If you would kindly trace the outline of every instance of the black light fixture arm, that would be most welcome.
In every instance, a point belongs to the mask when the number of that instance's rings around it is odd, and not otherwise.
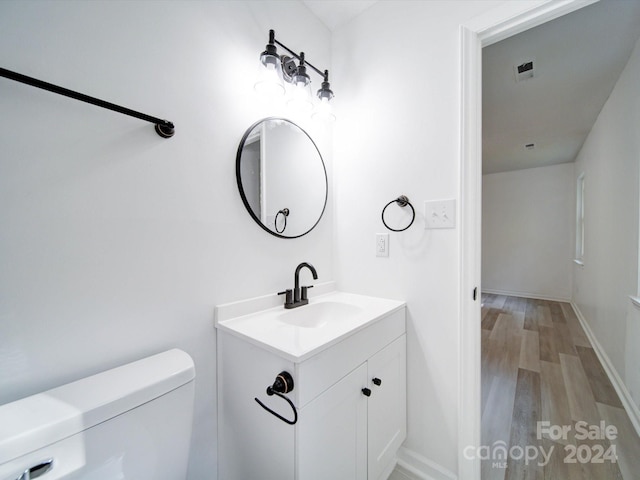
[[[324,73],[298,54],[293,51],[280,42],[276,40],[275,39],[275,44],[276,44],[283,48],[295,58],[304,62],[304,64],[312,68],[315,72],[324,77]]]
[[[279,41],[275,39],[275,34],[274,30],[269,30],[269,43],[276,44],[284,49],[294,57],[299,60],[303,61],[305,65],[310,67],[317,73],[325,79],[325,81],[328,81],[328,70],[322,71],[310,63],[303,57],[298,54],[285,45]]]
[[[78,100],[133,117],[155,124],[155,130],[162,138],[169,138],[173,136],[175,132],[175,128],[172,122],[155,117],[142,113],[93,97],[62,87],[2,68],[0,68],[0,76],[19,82]]]

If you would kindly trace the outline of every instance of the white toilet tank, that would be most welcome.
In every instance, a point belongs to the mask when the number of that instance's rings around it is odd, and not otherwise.
[[[71,480],[182,480],[186,478],[192,423],[195,369],[191,357],[183,351],[174,349],[26,398],[0,406],[0,480],[60,479]]]

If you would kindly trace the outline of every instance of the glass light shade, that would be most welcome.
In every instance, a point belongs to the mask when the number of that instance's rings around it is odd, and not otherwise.
[[[261,58],[261,63],[259,66],[258,77],[256,82],[254,85],[254,89],[260,94],[271,97],[275,97],[284,95],[285,91],[281,67],[278,61],[265,61],[265,59]]]
[[[329,98],[323,97],[320,101],[312,115],[313,119],[327,122],[331,123],[335,121],[336,117],[333,113]]]
[[[300,111],[309,111],[313,109],[313,104],[311,98],[311,91],[310,82],[298,81],[300,82],[295,83],[292,89],[290,98],[287,103],[288,106]]]

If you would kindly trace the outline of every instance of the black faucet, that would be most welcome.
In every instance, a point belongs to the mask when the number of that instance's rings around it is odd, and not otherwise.
[[[294,279],[294,286],[293,293],[291,288],[277,294],[279,295],[284,294],[286,295],[284,307],[288,309],[296,308],[297,307],[308,304],[307,290],[314,287],[312,286],[304,286],[300,287],[299,276],[301,269],[306,267],[311,271],[313,278],[317,280],[318,278],[316,270],[311,264],[304,262],[296,267]]]

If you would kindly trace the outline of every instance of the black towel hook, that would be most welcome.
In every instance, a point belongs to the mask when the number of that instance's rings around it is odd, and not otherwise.
[[[401,232],[407,230],[413,223],[415,219],[415,210],[413,206],[410,202],[407,196],[402,195],[397,198],[393,200],[386,204],[382,211],[382,216],[381,214],[382,221],[385,227],[390,230],[396,232]],[[404,208],[408,205],[411,209],[412,213],[412,217],[410,223],[404,228],[400,229],[396,229],[389,227],[384,218],[385,211],[392,203],[397,203],[399,206]]]

